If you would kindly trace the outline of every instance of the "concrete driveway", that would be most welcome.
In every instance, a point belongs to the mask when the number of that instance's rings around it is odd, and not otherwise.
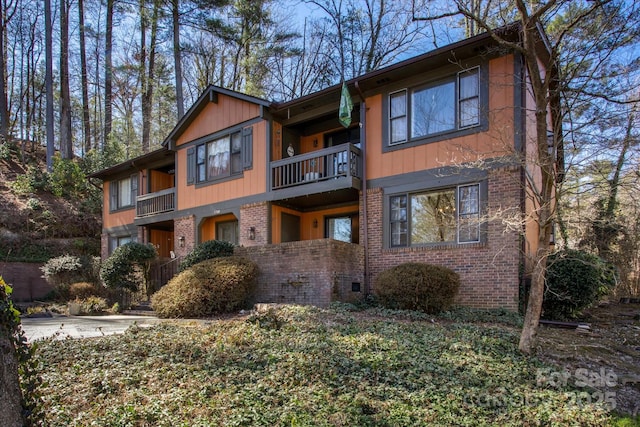
[[[122,315],[108,315],[104,316],[63,316],[39,318],[21,318],[23,331],[29,341],[56,336],[63,338],[69,337],[74,338],[81,338],[96,337],[122,333],[128,328],[134,324],[143,327],[150,326],[158,323],[162,320],[152,316]]]

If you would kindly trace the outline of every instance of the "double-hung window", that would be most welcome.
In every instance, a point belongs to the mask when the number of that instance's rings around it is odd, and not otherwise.
[[[429,84],[408,89],[404,89],[389,94],[388,105],[387,109],[388,113],[389,145],[400,144],[419,139],[476,126],[480,124],[480,67],[475,67]]]
[[[135,206],[135,203],[138,191],[138,176],[135,174],[128,177],[118,180],[110,182],[110,212]]]
[[[417,246],[441,243],[471,243],[480,241],[480,184],[472,184],[443,189],[395,195],[391,196],[389,201],[390,235],[390,246],[395,247]]]
[[[241,174],[243,170],[251,168],[252,164],[252,128],[248,127],[241,130],[225,134],[219,135],[213,139],[198,144],[194,147],[189,148],[187,153],[188,170],[187,177],[188,184],[201,183]]]

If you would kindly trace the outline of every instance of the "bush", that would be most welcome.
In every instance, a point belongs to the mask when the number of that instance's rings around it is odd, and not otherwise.
[[[601,258],[583,251],[573,250],[563,250],[549,256],[547,262],[546,288],[543,303],[543,317],[547,319],[562,320],[574,318],[580,315],[581,311],[591,306],[615,287],[617,279],[614,267]]]
[[[460,284],[459,275],[450,269],[444,267],[420,263],[405,263],[387,270],[379,274],[374,283],[374,291],[380,303],[387,308],[409,310],[417,310],[432,314],[447,310],[453,303]]]
[[[181,262],[179,266],[179,270],[180,272],[185,270],[196,264],[206,260],[222,257],[232,256],[234,252],[234,245],[226,241],[213,240],[202,243],[196,246],[193,251],[186,256]]]
[[[113,289],[126,289],[136,293],[141,285],[146,287],[148,280],[148,272],[150,263],[157,255],[155,248],[151,245],[134,242],[130,242],[115,249],[113,253],[105,260],[100,270],[100,277],[106,287]]]
[[[178,274],[165,286],[152,296],[152,307],[160,317],[202,317],[219,313],[231,312],[241,307],[245,301],[254,283],[257,273],[257,265],[248,259],[237,257],[224,257],[201,262]]]
[[[98,283],[99,258],[88,256],[76,256],[67,254],[58,257],[50,259],[40,268],[44,275],[45,280],[50,284],[57,287],[67,285],[76,282],[83,282]]]
[[[94,284],[86,282],[77,282],[70,285],[68,289],[69,300],[78,299],[85,299],[91,297],[100,297],[104,295],[104,290],[100,288]]]
[[[95,314],[99,314],[106,310],[107,306],[107,301],[103,298],[95,296],[91,296],[84,299],[78,300],[81,304],[81,312],[88,315]]]

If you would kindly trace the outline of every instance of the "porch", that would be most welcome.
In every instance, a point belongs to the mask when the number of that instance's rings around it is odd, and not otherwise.
[[[138,196],[136,199],[136,218],[142,218],[163,213],[175,211],[175,188],[169,188],[163,190]]]
[[[362,163],[361,150],[353,144],[348,143],[317,150],[270,162],[270,191],[277,193],[275,199],[280,200],[304,196],[307,200],[307,204],[313,201],[308,199],[311,195],[320,195],[321,202],[326,204],[326,197],[321,193],[336,192],[337,202],[342,202],[353,199],[354,195],[361,189],[362,175]]]

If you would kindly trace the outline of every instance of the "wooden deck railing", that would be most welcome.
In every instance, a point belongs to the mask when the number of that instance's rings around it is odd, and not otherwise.
[[[343,144],[289,158],[271,162],[271,189],[275,190],[343,177],[351,176],[361,178],[361,150],[351,144]]]
[[[175,210],[175,188],[171,188],[161,191],[147,194],[137,197],[136,210],[136,217],[143,217],[173,211]]]

